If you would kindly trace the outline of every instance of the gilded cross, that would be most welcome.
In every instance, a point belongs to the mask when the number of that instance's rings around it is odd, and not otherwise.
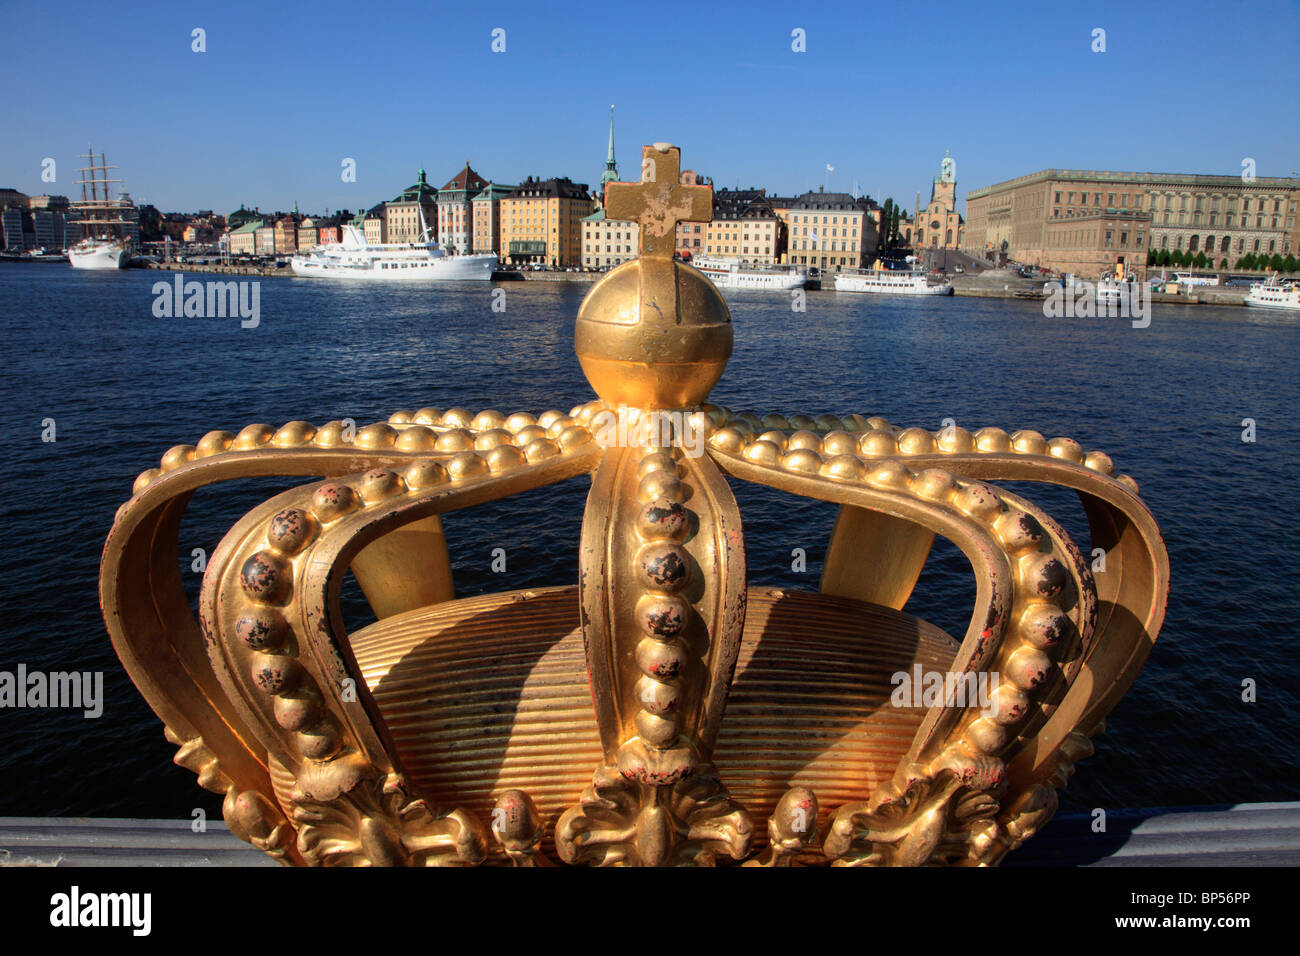
[[[640,225],[640,252],[645,257],[672,258],[676,245],[676,223],[681,222],[708,222],[712,220],[712,188],[708,186],[685,185],[680,183],[680,149],[667,143],[643,146],[642,177],[640,183],[612,182],[606,186],[606,219],[634,221]]]

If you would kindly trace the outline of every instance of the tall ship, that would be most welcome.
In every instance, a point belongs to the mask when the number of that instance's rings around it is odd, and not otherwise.
[[[845,292],[902,295],[950,295],[954,293],[951,283],[945,278],[932,279],[926,271],[918,266],[916,257],[909,255],[906,259],[908,268],[899,269],[886,268],[882,260],[877,260],[874,268],[869,270],[853,270],[836,274],[834,282],[836,292]]]
[[[108,165],[104,154],[100,153],[98,163],[91,147],[81,158],[88,159],[88,165],[80,169],[82,177],[78,183],[82,188],[82,199],[70,204],[81,226],[83,238],[68,250],[68,259],[74,268],[96,270],[118,270],[126,267],[134,251],[134,240],[140,230],[138,212],[127,194],[121,193],[115,198],[110,195],[111,184],[120,184],[121,180],[109,178],[108,171],[117,167]]]
[[[1300,284],[1295,280],[1282,281],[1275,272],[1267,281],[1252,284],[1245,300],[1245,305],[1294,311],[1300,311]]]
[[[806,284],[806,275],[793,269],[743,267],[739,260],[719,257],[698,257],[690,263],[711,280],[718,289],[751,290],[787,290],[801,288]]]
[[[353,225],[344,225],[340,242],[314,248],[306,253],[292,257],[291,266],[295,274],[306,277],[385,281],[423,281],[490,280],[499,262],[494,254],[449,255],[429,234],[429,229],[421,211],[420,219],[422,236],[420,242],[370,244],[362,231]]]

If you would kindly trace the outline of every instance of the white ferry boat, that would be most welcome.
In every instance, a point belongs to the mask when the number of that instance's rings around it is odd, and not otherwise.
[[[97,163],[92,148],[83,156],[89,160],[89,166],[81,168],[82,199],[71,204],[79,220],[85,237],[68,249],[68,260],[74,268],[92,270],[118,270],[126,267],[134,252],[133,241],[130,234],[133,229],[138,232],[138,213],[129,198],[124,193],[115,198],[110,197],[110,184],[122,181],[108,178],[108,170],[116,168],[108,165],[102,152]]]
[[[836,275],[834,280],[836,292],[848,292],[903,295],[952,295],[953,291],[950,281],[946,279],[931,280],[924,270],[916,266],[916,257],[908,256],[909,269],[888,269],[878,260],[874,269],[843,272]]]
[[[342,241],[313,249],[306,253],[293,256],[290,264],[296,275],[308,277],[387,281],[470,280],[489,281],[498,264],[497,256],[490,254],[448,255],[437,242],[429,240],[427,226],[424,230],[424,242],[368,244],[361,230],[351,224],[342,227]]]
[[[1096,302],[1099,309],[1106,308],[1130,309],[1134,304],[1140,302],[1140,285],[1136,277],[1130,273],[1119,274],[1107,273],[1100,278],[1096,286]]]
[[[720,289],[753,290],[785,290],[801,288],[806,284],[806,276],[792,268],[788,269],[743,267],[736,259],[699,257],[693,260],[692,265],[706,276]]]
[[[1294,311],[1300,311],[1300,283],[1294,280],[1280,281],[1277,274],[1273,274],[1266,282],[1252,284],[1245,300],[1245,305]]]

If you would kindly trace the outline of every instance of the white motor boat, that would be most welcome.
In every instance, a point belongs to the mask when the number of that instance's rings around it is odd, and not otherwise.
[[[806,275],[793,269],[744,267],[738,259],[699,257],[689,263],[710,279],[717,288],[740,290],[787,290],[801,288],[806,284]]]
[[[493,254],[448,255],[437,242],[429,239],[426,226],[423,242],[369,244],[361,230],[351,224],[342,227],[342,240],[292,257],[291,266],[296,275],[308,277],[386,281],[441,281],[468,280],[489,281],[498,265],[498,258]]]
[[[918,267],[916,257],[908,256],[909,269],[887,269],[878,261],[875,269],[841,272],[835,276],[834,284],[836,292],[848,292],[899,295],[953,295],[953,289],[950,281],[942,278],[933,281],[924,269]]]
[[[1245,301],[1246,305],[1295,311],[1300,311],[1300,283],[1294,280],[1281,281],[1275,272],[1267,281],[1251,285]]]

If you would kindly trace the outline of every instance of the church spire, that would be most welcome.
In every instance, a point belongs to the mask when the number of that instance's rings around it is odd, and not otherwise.
[[[601,178],[602,186],[612,181],[618,181],[619,177],[617,165],[615,159],[613,118],[614,106],[610,106],[610,122],[608,152],[604,170]]]

